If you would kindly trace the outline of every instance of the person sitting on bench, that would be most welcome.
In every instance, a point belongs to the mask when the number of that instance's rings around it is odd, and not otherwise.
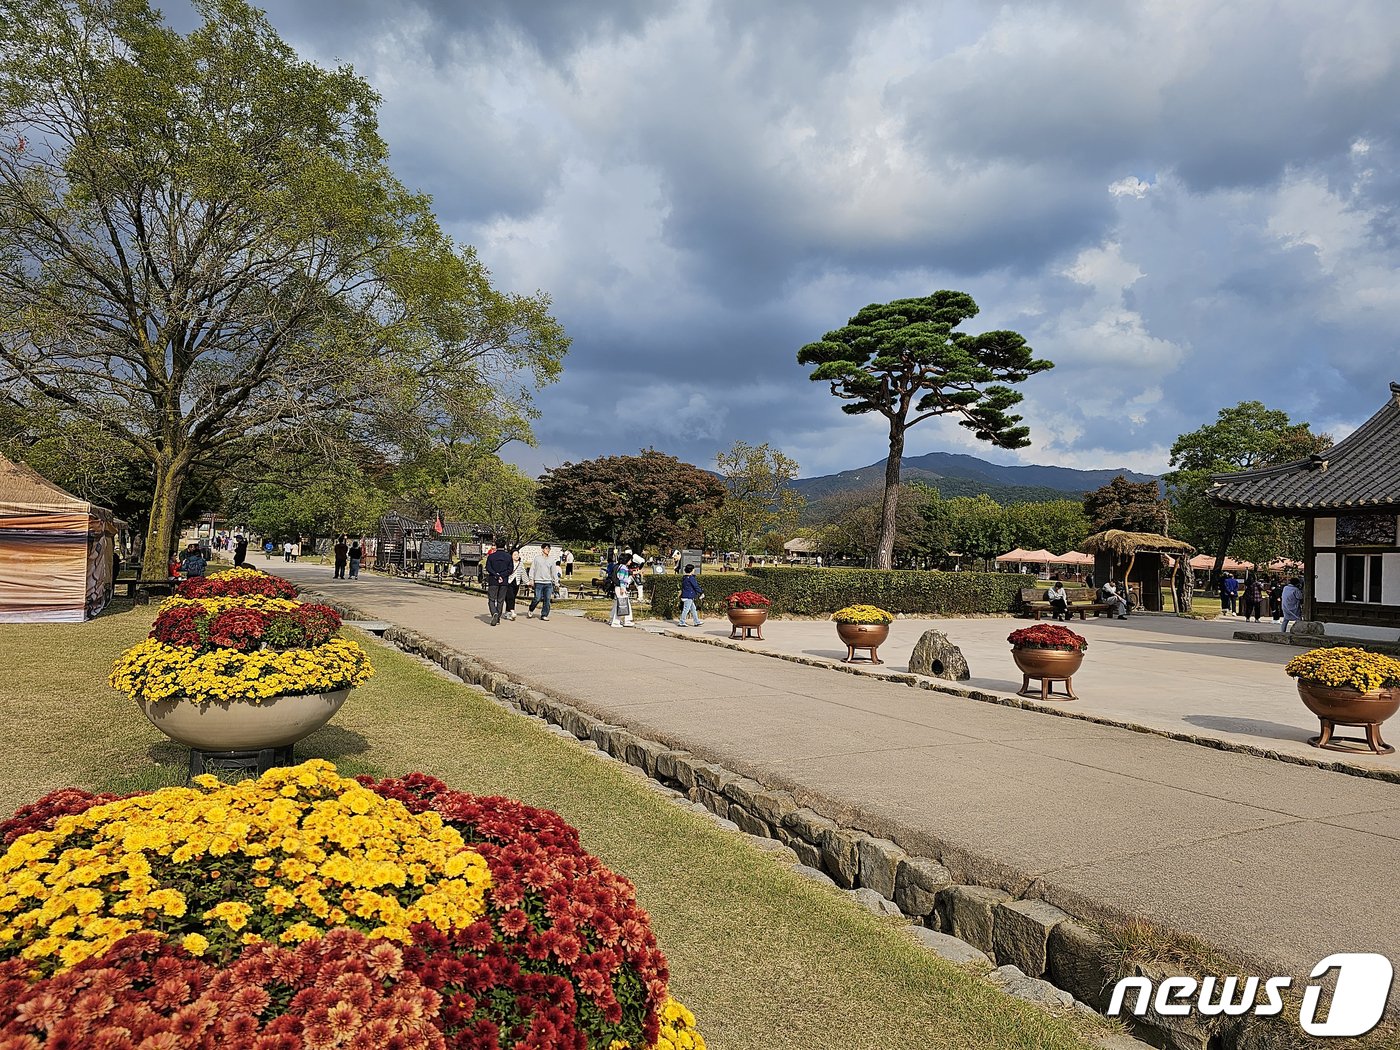
[[[1100,601],[1111,606],[1111,615],[1115,615],[1119,619],[1126,619],[1129,609],[1128,603],[1124,595],[1120,594],[1112,580],[1105,583],[1100,593]]]
[[[1067,621],[1071,619],[1068,607],[1068,597],[1059,577],[1054,577],[1047,593],[1047,599],[1049,603],[1051,619],[1061,619]]]

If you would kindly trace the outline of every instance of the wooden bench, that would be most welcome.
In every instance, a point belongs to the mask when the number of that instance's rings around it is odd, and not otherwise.
[[[1065,588],[1068,601],[1068,612],[1070,616],[1077,614],[1083,620],[1087,619],[1087,614],[1092,612],[1096,617],[1101,613],[1111,615],[1114,606],[1098,600],[1096,590],[1089,588]],[[1020,589],[1020,600],[1026,613],[1037,620],[1051,609],[1049,601],[1045,599],[1046,590],[1032,587]]]
[[[174,577],[149,579],[137,577],[117,579],[114,583],[114,589],[126,587],[126,597],[129,601],[133,599],[143,604],[149,601],[150,594],[156,592],[169,594],[173,592],[181,579]]]

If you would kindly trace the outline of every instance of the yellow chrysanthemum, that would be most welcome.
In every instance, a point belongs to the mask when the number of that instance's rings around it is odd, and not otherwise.
[[[1386,655],[1351,647],[1316,648],[1292,659],[1285,667],[1285,673],[1307,682],[1334,688],[1351,688],[1363,693],[1387,687],[1400,686],[1400,660]]]

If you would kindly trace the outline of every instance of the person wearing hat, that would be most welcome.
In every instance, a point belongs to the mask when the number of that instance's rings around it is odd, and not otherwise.
[[[632,583],[636,590],[636,597],[639,602],[643,599],[643,572],[645,565],[645,559],[640,553],[634,553],[631,558],[630,567]]]
[[[633,625],[631,603],[628,592],[631,582],[631,566],[626,560],[618,562],[613,578],[614,601],[611,612],[610,627],[617,628]]]

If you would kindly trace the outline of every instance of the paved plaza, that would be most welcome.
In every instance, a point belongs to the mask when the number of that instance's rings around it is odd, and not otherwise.
[[[1085,919],[1140,916],[1201,938],[1263,969],[1302,974],[1332,951],[1380,951],[1400,964],[1400,903],[1393,892],[1400,859],[1400,784],[1243,755],[1129,730],[1005,707],[636,630],[617,630],[570,615],[488,626],[484,599],[370,575],[359,581],[332,581],[326,568],[277,564],[276,571],[373,616],[408,627],[477,657],[600,718],[787,791],[823,814],[895,840],[910,852],[939,857],[960,880],[1044,898]],[[1146,714],[1159,695],[1165,723],[1192,725],[1209,717],[1274,724],[1280,737],[1306,725],[1285,712],[1292,687],[1279,669],[1290,650],[1231,640],[1227,626],[1144,619],[1087,625],[1092,647],[1078,686],[1087,705],[1130,705]],[[963,644],[983,686],[1014,687],[1003,638],[1018,620],[935,621]],[[832,655],[834,630],[824,622],[776,621],[765,630],[771,645]],[[899,668],[923,625],[900,620],[887,653]],[[1242,695],[1258,699],[1256,708],[1229,701]]]

